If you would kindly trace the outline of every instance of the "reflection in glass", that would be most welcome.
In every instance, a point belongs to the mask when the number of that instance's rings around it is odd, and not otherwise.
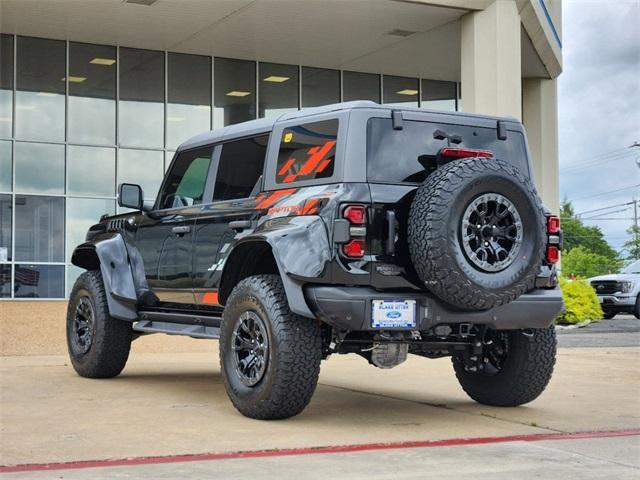
[[[12,136],[13,97],[13,62],[14,56],[13,35],[2,34],[0,37],[0,138],[9,138]]]
[[[11,298],[11,264],[0,264],[0,298]]]
[[[383,102],[388,105],[405,107],[418,106],[418,95],[419,91],[418,84],[418,79],[414,78],[384,75],[383,80]]]
[[[65,141],[65,42],[61,41],[24,37],[17,37],[17,44],[16,134],[17,138],[33,140],[54,141]]]
[[[380,76],[376,74],[345,71],[343,73],[343,101],[364,100],[370,100],[380,104]]]
[[[117,183],[133,183],[142,186],[145,200],[155,200],[159,188],[164,175],[163,168],[163,151],[150,151],[127,149],[120,149],[118,155],[118,178]]]
[[[15,287],[15,298],[64,298],[64,265],[46,265],[16,264],[14,277]]]
[[[164,171],[166,172],[169,168],[175,154],[175,151],[166,151],[165,154]]]
[[[9,141],[0,141],[0,191],[4,191],[6,192],[11,191],[12,183],[12,143]]]
[[[422,80],[421,105],[422,108],[434,109],[452,111],[456,111],[456,83],[452,82],[431,80]]]
[[[11,261],[12,257],[12,233],[11,229],[12,223],[12,206],[11,204],[12,200],[11,195],[3,194],[5,195],[0,195],[0,263]]]
[[[222,58],[214,58],[214,98],[215,102],[214,109],[214,128],[216,128],[249,120],[256,118],[255,71],[255,62]]]
[[[167,148],[174,148],[186,140],[195,135],[211,129],[211,58],[206,56],[168,53],[168,93],[167,116]]]
[[[299,102],[299,79],[298,66],[269,63],[259,63],[259,117],[271,117],[298,110]]]
[[[17,261],[50,262],[62,262],[64,258],[64,198],[24,195],[15,195],[15,256]]]
[[[335,70],[309,67],[302,67],[302,107],[311,107],[336,103],[340,101],[340,84],[339,71]]]
[[[78,277],[87,270],[84,269],[71,264],[67,264],[67,288],[66,295],[68,298],[70,294]]]
[[[116,51],[115,47],[70,42],[69,50],[69,140],[73,142],[95,144],[115,144],[115,104],[116,82]]]
[[[66,205],[66,255],[67,261],[70,261],[74,248],[85,241],[86,234],[90,226],[99,222],[101,216],[106,213],[112,215],[115,211],[115,201],[103,199],[68,198]]]
[[[159,51],[125,48],[120,48],[120,68],[119,143],[124,146],[156,147],[161,149],[164,145],[164,53]]]
[[[67,192],[74,195],[107,196],[115,196],[115,149],[111,148],[75,146],[69,146],[67,152],[67,177],[68,181]]]
[[[15,191],[22,193],[64,193],[65,168],[64,163],[64,145],[42,144],[34,143],[16,142],[15,147]]]

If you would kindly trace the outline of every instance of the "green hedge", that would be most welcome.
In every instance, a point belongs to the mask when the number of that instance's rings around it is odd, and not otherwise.
[[[560,283],[566,310],[564,314],[557,318],[557,323],[568,324],[574,324],[589,320],[596,321],[603,318],[603,313],[595,291],[587,281],[581,278],[572,281],[562,278]]]

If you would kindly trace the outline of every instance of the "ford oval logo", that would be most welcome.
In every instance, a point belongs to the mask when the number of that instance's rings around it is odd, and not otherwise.
[[[396,311],[391,311],[386,313],[387,318],[394,319],[400,318],[402,314],[400,312]]]

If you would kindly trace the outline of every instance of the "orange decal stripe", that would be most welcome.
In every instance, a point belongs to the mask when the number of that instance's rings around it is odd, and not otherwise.
[[[282,176],[286,174],[287,172],[295,162],[295,157],[294,159],[293,157],[288,160],[278,172],[278,176]]]
[[[291,194],[295,192],[297,189],[293,188],[289,189],[278,190],[274,192],[266,198],[256,205],[256,209],[265,209],[270,207],[282,198]]]
[[[318,166],[317,170],[316,168],[316,173],[320,173],[325,170],[328,165],[331,164],[332,160],[332,158],[330,158],[325,160]]]
[[[216,292],[208,292],[203,295],[201,304],[211,304],[218,305],[218,293]]]
[[[298,175],[301,176],[307,175],[314,171],[315,169],[333,147],[336,143],[336,141],[327,141],[323,146],[312,155],[309,158],[303,165]]]
[[[302,215],[309,215],[313,214],[317,212],[317,209],[318,199],[314,198],[310,198],[305,204],[302,210]]]

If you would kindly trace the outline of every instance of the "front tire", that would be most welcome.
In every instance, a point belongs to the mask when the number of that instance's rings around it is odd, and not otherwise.
[[[603,319],[611,319],[615,317],[617,313],[618,312],[604,310],[603,313]]]
[[[112,318],[109,313],[101,271],[87,271],[79,276],[75,283],[70,296],[67,315],[67,342],[69,355],[73,368],[80,376],[90,378],[109,378],[117,376],[125,366],[129,355],[132,338],[132,327],[131,323]]]
[[[487,351],[487,361],[482,369],[474,372],[469,370],[461,358],[455,356],[452,360],[457,379],[465,392],[474,400],[482,404],[494,406],[518,406],[533,401],[543,392],[551,378],[555,362],[557,343],[555,329],[553,325],[545,329],[534,329],[527,331],[514,330],[501,332],[495,331],[491,341],[492,349]]]
[[[289,308],[281,279],[276,275],[258,275],[244,279],[236,285],[228,299],[224,311],[220,335],[220,360],[222,376],[227,393],[235,408],[245,416],[256,419],[283,419],[299,414],[308,404],[315,390],[319,375],[322,352],[320,327],[318,321],[293,314]]]

